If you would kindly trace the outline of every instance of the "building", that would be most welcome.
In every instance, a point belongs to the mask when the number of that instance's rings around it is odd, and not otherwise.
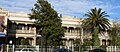
[[[3,21],[5,22],[3,23],[2,24],[8,28],[4,29],[4,31],[0,32],[1,33],[3,33],[1,34],[0,34],[0,38],[2,37],[2,34],[6,34],[7,34],[8,44],[11,40],[13,43],[14,44],[19,45],[23,43],[19,43],[25,39],[27,39],[30,45],[36,45],[36,40],[37,36],[36,32],[36,28],[31,25],[34,23],[34,20],[30,20],[29,17],[30,16],[26,13],[20,12],[11,12],[1,9],[0,10],[0,16],[4,16],[5,19],[2,20]],[[64,16],[61,18],[62,22],[62,26],[66,31],[65,30],[65,35],[66,36],[62,37],[63,41],[63,44],[67,47],[75,46],[74,45],[75,43],[74,42],[77,38],[81,43],[81,44],[83,43],[83,39],[87,39],[92,37],[91,36],[90,33],[84,31],[81,26],[82,22],[82,19],[74,17],[66,16]],[[106,45],[110,44],[110,41],[111,39],[108,34],[107,31],[105,32],[101,32],[99,36],[101,46],[102,45]],[[3,36],[4,38],[5,40],[5,35]],[[0,25],[0,29],[3,29],[1,28],[1,27]],[[7,31],[9,32],[6,32]],[[0,21],[1,22],[1,20]]]
[[[15,45],[16,44],[18,44],[14,42],[16,41],[20,41],[19,42],[23,40],[24,39],[28,39],[29,40],[29,44],[32,45],[36,45],[36,34],[37,36],[36,32],[36,28],[34,27],[32,27],[32,25],[34,21],[35,20],[31,20],[27,17],[29,17],[28,14],[21,12],[16,12],[18,13],[14,12],[7,12],[6,17],[6,21],[4,20],[6,23],[7,25],[8,23],[7,28],[8,32],[4,32],[9,34],[7,34],[8,36],[7,35],[8,43],[10,42],[8,41],[13,41]],[[63,17],[62,20],[62,27],[66,29],[65,36],[64,38],[63,36],[63,40],[65,41],[63,41],[65,45],[69,45],[73,44],[73,40],[81,38],[79,37],[80,35],[80,29],[81,19],[77,18],[73,18],[66,16],[67,17]]]
[[[74,46],[74,41],[77,39],[81,41],[80,38],[81,40],[81,26],[79,26],[83,23],[81,23],[82,19],[68,16],[63,16],[62,19],[62,26],[66,31],[65,32],[65,36],[61,39],[63,39],[63,44],[67,46],[65,47],[70,47]]]
[[[6,44],[4,43],[11,44],[8,42],[12,41],[11,45],[12,44],[16,44],[16,41],[22,41],[24,39],[28,39],[29,40],[29,44],[32,45],[36,45],[36,28],[31,26],[32,23],[33,25],[34,20],[31,20],[29,19],[27,14],[25,13],[19,12],[21,13],[10,12],[1,8],[0,9],[0,40],[3,40],[1,41],[0,42],[0,44]],[[7,43],[6,41],[7,38]]]
[[[5,41],[6,37],[4,36],[6,36],[6,32],[5,28],[7,24],[6,20],[7,22],[8,12],[8,11],[1,8],[0,9],[0,46],[1,44],[5,44],[6,39]]]
[[[30,17],[25,13],[21,12],[17,13],[9,12],[9,14],[8,18],[10,22],[8,22],[9,27],[10,27],[8,31],[9,33],[7,34],[14,37],[15,36],[16,41],[20,42],[15,44],[19,44],[20,43],[21,45],[20,41],[23,41],[25,39],[29,40],[29,44],[32,45],[36,45],[36,28],[34,27],[32,27],[32,25],[34,21],[35,20],[31,20],[27,17]],[[10,24],[10,25],[9,26],[9,24]],[[12,30],[11,31],[11,29],[12,29]]]

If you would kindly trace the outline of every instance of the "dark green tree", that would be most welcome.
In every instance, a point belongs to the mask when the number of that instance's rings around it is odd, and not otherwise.
[[[84,28],[85,26],[85,29],[89,31],[90,33],[91,31],[92,37],[92,42],[93,46],[98,46],[99,44],[98,32],[99,33],[101,32],[99,31],[104,31],[108,29],[109,29],[110,25],[109,20],[106,18],[104,18],[109,16],[107,14],[104,10],[103,12],[101,8],[98,9],[94,8],[95,9],[91,9],[87,14],[84,15],[87,17],[89,17],[84,20],[83,19],[83,24],[82,24]]]
[[[37,0],[37,3],[33,5],[36,6],[30,10],[33,12],[31,13],[29,18],[31,19],[35,19],[34,24],[34,25],[36,28],[37,34],[41,35],[42,37],[40,38],[42,38],[41,42],[48,46],[51,45],[58,46],[61,39],[64,35],[64,30],[61,25],[62,23],[61,24],[62,20],[61,22],[61,17],[58,16],[58,14],[51,6],[46,0]]]
[[[119,46],[120,44],[120,29],[119,25],[116,25],[116,24],[112,27],[111,28],[108,32],[109,32],[110,36],[112,39],[111,43],[112,43],[113,46]]]
[[[84,39],[83,42],[84,40],[83,46],[88,46],[92,45],[92,39]]]
[[[37,45],[41,45],[41,38],[40,37],[36,39],[36,43]]]
[[[21,41],[21,45],[30,45],[29,42],[29,40],[27,39],[22,39]]]

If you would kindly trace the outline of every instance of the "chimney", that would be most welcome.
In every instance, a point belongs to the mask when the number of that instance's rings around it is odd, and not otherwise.
[[[60,14],[60,17],[62,17],[62,14]]]
[[[73,17],[76,18],[76,16]]]

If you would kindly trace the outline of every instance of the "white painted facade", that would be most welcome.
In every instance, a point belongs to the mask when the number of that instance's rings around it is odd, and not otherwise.
[[[7,25],[7,19],[11,20],[13,22],[11,23],[16,23],[16,25],[20,25],[18,24],[24,25],[20,27],[21,28],[16,30],[16,34],[13,34],[17,37],[15,38],[26,38],[30,39],[31,45],[36,45],[36,28],[35,27],[31,27],[31,26],[35,20],[31,20],[29,19],[29,15],[27,13],[21,12],[8,12],[7,10],[5,14],[0,14],[0,15],[4,15],[6,17],[5,21],[5,25]],[[82,32],[85,30],[82,31],[82,26],[81,28],[82,20],[83,19],[68,16],[64,16],[61,18],[62,22],[62,27],[65,28],[66,32],[65,30],[65,36],[63,38],[64,41],[63,41],[66,46],[72,46],[74,41],[74,40],[79,39],[83,42],[83,38],[84,39],[92,36],[88,33],[88,35],[84,35],[86,34]],[[108,32],[104,33],[101,33],[99,36],[101,43],[102,46],[102,41],[103,39],[107,40],[111,39],[110,38],[107,33]],[[0,10],[0,13],[3,11],[5,10]],[[28,27],[29,25],[29,29]]]

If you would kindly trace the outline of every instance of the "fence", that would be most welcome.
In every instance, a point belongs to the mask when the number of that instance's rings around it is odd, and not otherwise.
[[[106,48],[108,52],[120,52],[120,46],[109,46]]]
[[[53,52],[56,48],[55,47],[51,46],[43,46],[41,51],[41,47],[40,46],[36,46],[22,45],[7,45],[7,47],[6,52],[17,52],[18,50],[18,52],[24,49],[31,49],[35,51],[36,52]],[[107,46],[103,48],[104,47],[94,46],[83,46],[73,47],[59,46],[57,48],[63,48],[71,50],[73,52],[89,52],[90,50],[97,49],[102,49],[107,51],[108,52],[120,52],[120,46]]]
[[[25,45],[7,45],[7,50],[5,51],[10,52],[20,52],[21,50],[24,51],[28,51],[32,50],[33,51],[39,52],[39,46],[35,46]]]

